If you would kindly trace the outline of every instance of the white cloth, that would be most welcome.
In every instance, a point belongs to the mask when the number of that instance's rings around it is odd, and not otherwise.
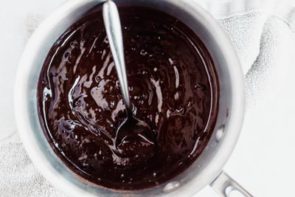
[[[215,16],[229,36],[240,58],[246,81],[247,103],[247,108],[244,126],[240,140],[231,158],[225,168],[229,173],[256,196],[266,196],[270,197],[283,196],[294,196],[293,183],[295,161],[294,157],[295,143],[293,143],[295,126],[293,122],[295,111],[295,93],[294,89],[295,83],[295,36],[295,9],[280,1],[280,4],[259,1],[225,0],[199,0],[200,4]],[[13,117],[11,100],[12,96],[11,87],[2,81],[7,79],[3,77],[0,81],[0,89],[9,92],[8,97],[0,97],[0,119],[4,122],[0,127],[0,138],[6,137],[0,141],[0,197],[20,197],[25,196],[38,197],[43,196],[48,197],[63,196],[62,192],[56,190],[39,174],[31,163],[24,150],[17,134],[10,134],[16,129]],[[63,0],[47,1],[48,2],[33,0],[16,2],[21,9],[21,4],[35,5],[35,10],[15,14],[20,21],[12,26],[8,26],[8,31],[22,33],[15,40],[17,49],[10,48],[8,57],[3,57],[5,50],[0,45],[0,70],[3,71],[8,64],[16,64],[15,52],[17,58],[20,54],[26,39],[43,17]],[[4,16],[11,14],[6,6],[0,6],[0,21],[5,20]],[[195,196],[211,197],[215,194],[207,188]],[[14,80],[15,66],[6,74]],[[6,34],[5,39],[12,42],[13,38]],[[13,62],[6,58],[11,57]],[[14,6],[9,8],[13,10]]]

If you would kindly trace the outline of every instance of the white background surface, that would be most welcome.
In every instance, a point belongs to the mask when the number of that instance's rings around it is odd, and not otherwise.
[[[256,196],[267,197],[278,197],[276,196],[290,197],[295,196],[295,192],[293,191],[295,172],[295,156],[294,152],[295,148],[295,84],[294,80],[295,70],[295,64],[292,65],[288,63],[282,64],[278,62],[275,72],[278,75],[273,79],[282,85],[274,86],[264,83],[265,87],[262,87],[260,93],[250,98],[257,100],[254,105],[248,106],[242,135],[233,155],[225,167],[225,170]],[[17,63],[30,32],[39,21],[40,17],[45,17],[65,0],[50,0],[45,1],[35,0],[25,0],[27,1],[15,0],[5,1],[1,0],[0,13],[1,30],[0,33],[0,88],[1,92],[0,103],[0,139],[16,131],[13,112],[13,88],[17,67]],[[208,187],[196,196],[203,197],[213,197],[217,195]],[[243,1],[235,0],[237,10],[243,9],[239,3]],[[261,5],[272,6],[271,1],[264,1]],[[205,3],[213,0],[200,1],[200,3],[205,5]],[[216,2],[227,2],[224,0],[217,0]],[[252,1],[258,5],[258,1]],[[221,15],[224,13],[217,11]],[[31,18],[36,18],[35,22]]]

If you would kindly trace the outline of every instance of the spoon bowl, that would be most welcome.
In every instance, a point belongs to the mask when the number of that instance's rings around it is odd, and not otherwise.
[[[116,163],[122,166],[122,165],[126,166],[127,165],[132,166],[141,164],[145,162],[154,156],[156,151],[156,136],[149,125],[145,122],[139,119],[134,116],[130,116],[124,120],[118,128],[116,134],[117,134],[115,139],[116,153],[121,159],[121,161]]]

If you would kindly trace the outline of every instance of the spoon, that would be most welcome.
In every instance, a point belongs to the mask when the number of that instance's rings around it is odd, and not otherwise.
[[[150,126],[145,122],[139,119],[134,115],[133,110],[133,106],[130,100],[126,70],[124,55],[123,38],[122,33],[122,29],[118,9],[115,3],[111,0],[107,0],[103,5],[103,18],[110,47],[114,61],[116,70],[120,84],[120,88],[123,98],[125,104],[127,109],[127,117],[119,127],[117,130],[115,142],[116,147],[119,154],[124,157],[131,157],[140,154],[145,154],[145,157],[153,154],[153,150],[155,146],[155,138],[152,130]]]

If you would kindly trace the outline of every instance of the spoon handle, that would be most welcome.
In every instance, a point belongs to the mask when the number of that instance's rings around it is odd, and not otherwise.
[[[129,94],[127,77],[126,70],[124,55],[123,39],[122,34],[122,29],[119,14],[118,9],[115,3],[111,0],[107,0],[103,5],[103,17],[107,35],[109,42],[117,73],[119,79],[121,92],[123,96],[124,101],[128,109],[131,109],[131,106]]]

